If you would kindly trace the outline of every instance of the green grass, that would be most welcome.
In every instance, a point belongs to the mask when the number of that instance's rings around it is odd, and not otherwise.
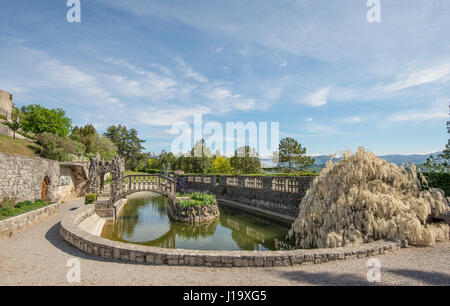
[[[0,208],[0,220],[2,220],[6,219],[26,213],[31,211],[36,210],[49,205],[53,203],[49,202],[45,202],[41,200],[37,200],[36,202],[26,201],[15,204],[13,208],[9,207],[4,207]]]
[[[203,193],[193,193],[191,194],[183,194],[183,197],[188,197],[191,199],[189,200],[179,200],[178,203],[185,208],[189,206],[211,206],[215,204],[216,203],[216,199],[214,195],[207,194]]]
[[[37,144],[23,139],[15,139],[11,137],[4,135],[0,135],[0,152],[26,156],[35,156],[37,152],[41,151],[41,147]]]

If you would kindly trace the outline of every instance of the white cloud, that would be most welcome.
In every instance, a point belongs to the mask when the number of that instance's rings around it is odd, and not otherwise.
[[[408,73],[404,73],[398,76],[396,81],[392,83],[382,86],[386,91],[391,92],[397,91],[421,85],[444,81],[448,81],[450,76],[450,62],[440,64],[432,67],[417,71],[413,71]]]
[[[416,123],[420,123],[434,120],[438,119],[442,119],[449,118],[448,107],[448,102],[444,100],[439,100],[438,102],[430,104],[427,109],[418,109],[410,110],[402,112],[397,112],[389,115],[383,124],[401,123],[406,122]]]
[[[218,47],[217,49],[216,47],[216,52],[219,53],[223,52],[224,49],[220,47]]]
[[[188,66],[182,58],[176,58],[176,60],[180,65],[183,71],[186,78],[191,78],[201,83],[208,83],[209,81],[205,76],[200,73],[196,72],[195,70]]]
[[[327,100],[330,92],[330,88],[328,87],[320,90],[309,95],[304,99],[306,104],[312,107],[317,107],[322,106],[327,104]]]

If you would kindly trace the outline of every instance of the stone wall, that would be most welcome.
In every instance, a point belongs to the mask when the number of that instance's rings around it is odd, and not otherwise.
[[[215,194],[218,200],[224,199],[241,203],[249,206],[282,214],[294,217],[298,216],[299,205],[314,177],[287,177],[265,176],[206,176],[185,176],[188,188],[188,192],[198,191],[211,193]]]
[[[19,202],[27,200],[34,201],[42,198],[42,185],[45,178],[48,182],[47,193],[47,201],[55,202],[68,200],[75,197],[83,195],[83,185],[87,180],[86,169],[86,165],[70,163],[61,163],[57,161],[34,157],[21,156],[5,153],[0,153],[0,202],[5,198]],[[60,186],[61,175],[69,178],[68,185]]]
[[[0,239],[8,238],[16,234],[21,232],[30,227],[46,219],[51,216],[60,212],[60,204],[53,204],[48,206],[32,211],[25,213],[21,215],[10,218],[0,221]]]
[[[86,253],[108,260],[119,260],[133,263],[159,265],[203,266],[214,267],[272,267],[317,264],[334,261],[375,256],[391,252],[400,249],[402,245],[401,241],[378,241],[357,246],[340,248],[320,249],[303,249],[284,251],[219,251],[197,250],[170,249],[123,243],[110,240],[90,234],[79,227],[80,223],[96,213],[94,205],[87,205],[71,213],[62,220],[60,226],[60,234],[63,239],[76,248]]]
[[[58,199],[58,188],[60,176],[60,166],[58,161],[49,160],[37,157],[32,157],[22,156],[5,153],[0,153],[0,201],[7,197],[17,202],[28,200],[33,201],[42,197],[42,185],[44,178],[48,178],[47,200],[56,202]]]

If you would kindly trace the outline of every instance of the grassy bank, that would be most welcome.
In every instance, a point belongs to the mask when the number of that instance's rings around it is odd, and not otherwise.
[[[41,147],[37,144],[26,140],[20,139],[15,139],[11,137],[4,135],[0,135],[0,152],[8,153],[17,155],[30,156],[35,156],[37,152],[41,151]]]

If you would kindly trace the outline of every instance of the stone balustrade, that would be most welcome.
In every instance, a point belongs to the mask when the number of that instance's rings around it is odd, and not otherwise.
[[[299,205],[314,177],[306,176],[293,177],[291,176],[227,176],[205,175],[186,175],[185,177],[189,192],[206,192],[214,194],[219,199],[234,201],[253,207],[291,216],[295,217],[298,215]]]

